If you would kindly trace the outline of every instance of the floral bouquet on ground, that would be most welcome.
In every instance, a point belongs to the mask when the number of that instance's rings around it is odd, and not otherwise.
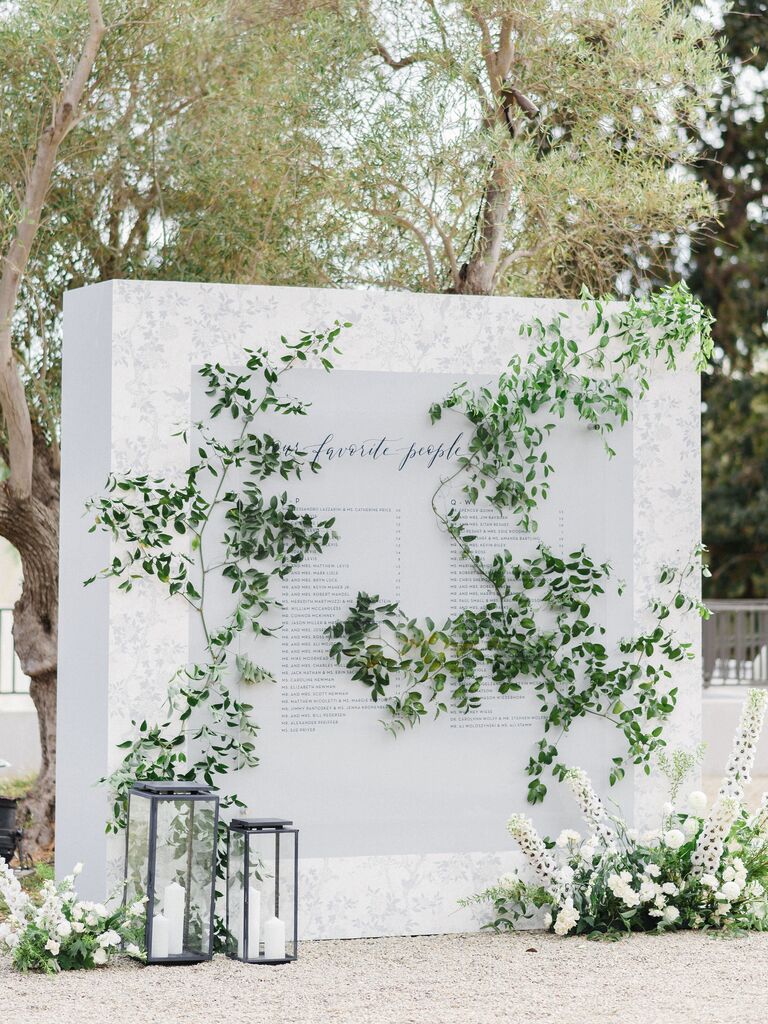
[[[748,783],[765,714],[768,692],[749,690],[721,788],[708,814],[705,793],[691,792],[684,807],[665,804],[661,828],[640,835],[621,820],[608,815],[584,771],[574,767],[564,776],[589,827],[586,838],[574,830],[564,830],[554,842],[541,838],[526,814],[512,815],[507,826],[533,870],[536,880],[532,883],[508,873],[495,886],[465,902],[492,901],[496,917],[489,927],[512,928],[522,919],[537,919],[558,935],[615,936],[624,932],[688,929],[746,930],[768,928],[768,793],[764,794],[757,812],[750,815],[744,807],[744,785]],[[683,773],[672,776],[672,799],[676,801]],[[689,756],[687,768],[696,760]]]
[[[4,861],[0,861],[0,908],[6,910],[5,920],[0,919],[0,949],[10,953],[15,967],[22,971],[37,970],[49,973],[106,965],[125,943],[127,955],[143,959],[139,945],[144,935],[145,908],[142,901],[110,911],[102,904],[78,901],[73,881],[83,867],[77,864],[73,873],[58,884],[48,878],[42,885],[38,904],[23,890],[17,877]]]

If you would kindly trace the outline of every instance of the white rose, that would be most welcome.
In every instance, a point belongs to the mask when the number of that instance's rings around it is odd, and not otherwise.
[[[119,933],[113,930],[109,930],[98,937],[99,945],[103,947],[118,946],[121,940]]]
[[[662,892],[668,895],[677,895],[679,891],[677,886],[671,882],[666,882],[661,886]]]
[[[72,928],[74,932],[80,934],[84,932],[85,928],[85,924],[80,921],[72,921]]]
[[[93,912],[97,917],[102,918],[107,917],[107,911],[103,904],[96,904],[93,908]]]
[[[677,850],[685,843],[686,838],[683,832],[678,829],[669,829],[664,835],[664,842],[667,847],[672,850]]]
[[[693,814],[701,816],[706,809],[708,802],[706,794],[701,791],[693,791],[688,796],[688,806]]]
[[[94,963],[97,965],[103,965],[107,963],[108,956],[106,951],[103,947],[99,947],[94,951],[93,956]]]
[[[673,906],[667,906],[664,910],[662,920],[668,924],[674,923],[680,917],[679,910]]]
[[[126,954],[130,956],[141,957],[141,951],[138,945],[131,943],[126,948]]]
[[[702,885],[712,889],[718,889],[718,881],[716,877],[710,874],[702,874],[700,881]]]
[[[94,927],[98,925],[99,921],[98,917],[93,913],[89,913],[86,917],[85,924],[90,927]]]
[[[727,882],[736,879],[736,873],[735,869],[732,865],[728,865],[723,872],[723,880]]]
[[[71,913],[72,920],[76,921],[80,921],[82,919],[84,910],[82,903],[75,903],[72,908]]]
[[[57,928],[57,933],[60,937],[65,938],[72,934],[72,927],[69,921],[65,919],[60,922]]]
[[[551,913],[547,911],[544,915],[543,920],[543,924],[544,928],[548,929],[551,927],[553,918]]]
[[[53,939],[49,939],[45,945],[45,949],[51,952],[54,957],[58,955],[60,951],[60,946],[59,942]]]
[[[732,901],[738,898],[741,893],[741,887],[734,881],[727,881],[722,886],[722,893],[728,901]]]
[[[652,877],[656,877],[660,874],[660,870],[659,866],[653,863],[648,863],[644,869],[645,873]]]

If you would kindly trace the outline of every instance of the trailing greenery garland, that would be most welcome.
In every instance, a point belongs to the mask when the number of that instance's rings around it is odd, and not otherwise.
[[[606,627],[595,618],[593,604],[609,586],[620,589],[608,564],[595,561],[583,547],[562,557],[540,543],[533,556],[517,562],[507,549],[485,561],[477,552],[474,537],[459,511],[442,499],[457,482],[471,505],[483,501],[510,515],[519,529],[535,532],[537,507],[548,495],[552,466],[545,441],[570,409],[601,437],[610,456],[610,432],[631,418],[631,403],[646,394],[651,365],[660,358],[673,370],[680,354],[695,346],[694,363],[701,370],[711,352],[710,317],[683,284],[658,292],[642,303],[632,299],[619,315],[609,316],[603,303],[585,294],[583,307],[593,312],[589,334],[596,342],[584,352],[567,332],[567,315],[559,314],[548,325],[537,319],[520,329],[534,344],[527,360],[515,355],[496,384],[476,391],[462,383],[429,411],[433,423],[448,409],[462,411],[474,429],[467,455],[459,458],[457,471],[440,481],[432,499],[432,513],[474,571],[487,582],[493,597],[484,607],[467,609],[438,626],[428,617],[421,623],[394,603],[361,592],[346,618],[329,627],[330,654],[386,708],[385,727],[394,733],[451,709],[469,714],[482,704],[481,685],[488,677],[500,695],[519,690],[531,678],[543,720],[543,733],[527,765],[529,802],[538,803],[546,796],[545,772],[562,779],[567,769],[559,758],[558,743],[578,719],[591,715],[613,722],[625,737],[625,753],[613,758],[608,772],[611,785],[624,776],[628,761],[649,771],[651,755],[664,744],[663,723],[676,704],[677,689],[668,685],[673,664],[693,655],[663,623],[673,608],[706,615],[706,609],[686,589],[701,560],[701,546],[687,565],[661,567],[659,578],[669,597],[653,601],[654,624],[647,631],[619,643],[618,657],[603,644]],[[396,679],[403,682],[399,693],[393,693]]]
[[[107,829],[116,832],[125,827],[128,789],[134,780],[201,780],[214,785],[218,777],[259,763],[254,742],[258,731],[251,705],[238,699],[227,682],[234,674],[241,682],[255,684],[271,680],[270,674],[245,657],[232,652],[234,640],[246,629],[256,636],[272,636],[266,616],[280,604],[272,595],[272,584],[287,577],[310,552],[322,552],[333,537],[333,518],[320,521],[297,509],[285,492],[275,495],[273,482],[298,480],[307,464],[303,452],[286,452],[274,436],[256,429],[255,420],[264,414],[305,415],[308,406],[279,392],[279,380],[296,365],[312,361],[330,371],[342,325],[337,322],[329,331],[303,335],[295,344],[282,337],[283,355],[273,362],[266,349],[246,350],[244,371],[227,370],[221,364],[207,364],[200,369],[210,403],[210,420],[225,414],[242,425],[234,441],[215,436],[207,422],[195,422],[196,458],[179,483],[143,474],[112,475],[107,494],[88,502],[95,518],[92,528],[109,531],[121,550],[98,576],[120,579],[119,589],[129,592],[137,579],[156,577],[170,596],[185,601],[198,619],[204,638],[204,657],[200,662],[181,666],[169,684],[166,717],[160,722],[132,721],[136,734],[118,745],[124,752],[122,764],[107,780],[114,791],[113,813]],[[213,575],[227,579],[235,596],[234,609],[223,622],[211,622],[205,598]],[[211,536],[208,526],[213,518],[224,524],[223,535]],[[234,793],[223,804],[245,806]],[[245,470],[245,480],[232,479]],[[177,435],[187,443],[186,430]]]

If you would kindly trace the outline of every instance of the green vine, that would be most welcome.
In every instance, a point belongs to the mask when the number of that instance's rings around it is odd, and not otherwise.
[[[259,762],[256,750],[257,727],[251,705],[237,698],[230,685],[232,679],[251,684],[269,683],[271,675],[232,647],[244,629],[256,636],[272,636],[266,617],[279,603],[272,595],[272,583],[289,575],[310,552],[322,552],[334,536],[332,518],[319,521],[298,510],[285,493],[273,494],[274,484],[299,478],[308,464],[304,452],[285,450],[270,434],[257,429],[257,416],[306,414],[306,405],[279,392],[280,379],[297,365],[313,361],[330,371],[340,330],[351,325],[338,323],[328,331],[305,335],[293,344],[282,338],[283,354],[274,362],[265,349],[247,350],[244,371],[227,370],[219,364],[208,364],[199,369],[210,404],[210,420],[225,415],[242,425],[234,441],[217,437],[205,422],[194,423],[195,459],[178,483],[144,475],[110,476],[107,493],[88,502],[95,519],[91,528],[110,532],[120,551],[98,576],[119,579],[119,590],[130,591],[138,579],[155,578],[173,598],[185,601],[198,620],[204,640],[203,660],[180,667],[170,682],[164,718],[160,722],[132,721],[136,734],[118,745],[124,752],[121,765],[107,780],[115,796],[108,831],[117,832],[126,826],[127,792],[133,780],[202,780],[214,786],[218,777]],[[222,622],[212,622],[206,599],[213,577],[226,579],[234,596],[234,609]],[[209,523],[214,519],[224,524],[223,534],[211,535]],[[224,799],[224,805],[245,806],[234,793]],[[187,431],[176,434],[187,444]]]
[[[558,743],[578,719],[590,715],[610,721],[624,734],[625,752],[611,760],[609,783],[623,779],[629,762],[649,772],[652,756],[664,745],[663,724],[676,705],[677,689],[669,686],[671,666],[692,654],[663,624],[673,609],[707,614],[705,607],[686,590],[701,565],[702,546],[685,567],[662,567],[658,578],[669,596],[652,602],[653,626],[642,634],[619,642],[617,656],[604,645],[605,627],[594,619],[593,604],[609,586],[619,589],[608,564],[596,562],[583,547],[562,558],[541,544],[533,556],[517,562],[507,549],[485,561],[475,550],[474,537],[459,511],[441,500],[456,482],[472,506],[482,500],[512,516],[519,529],[536,532],[536,510],[548,496],[553,469],[544,442],[570,409],[600,436],[610,457],[615,454],[608,443],[611,432],[631,418],[631,404],[646,394],[651,363],[660,358],[673,370],[680,354],[694,348],[694,363],[700,371],[711,352],[710,317],[683,284],[663,290],[642,303],[632,299],[622,312],[611,317],[603,303],[584,294],[584,309],[592,311],[590,334],[595,343],[585,351],[567,334],[565,313],[546,325],[538,318],[520,329],[534,344],[527,360],[515,355],[495,385],[475,391],[465,383],[455,387],[445,400],[429,409],[433,424],[448,410],[460,411],[474,428],[467,455],[460,458],[454,473],[441,480],[432,497],[432,512],[470,566],[489,586],[494,597],[481,609],[467,609],[438,626],[427,617],[422,624],[393,603],[361,592],[347,616],[329,628],[330,654],[385,707],[384,727],[395,734],[419,723],[427,714],[470,713],[480,707],[486,679],[500,695],[522,689],[522,679],[532,678],[544,729],[527,764],[529,802],[538,803],[546,796],[545,774],[562,779],[567,767],[559,760]],[[399,693],[393,693],[396,678],[405,684]]]

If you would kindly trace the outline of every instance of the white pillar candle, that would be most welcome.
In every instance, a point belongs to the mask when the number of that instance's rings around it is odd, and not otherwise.
[[[153,916],[152,930],[151,951],[151,958],[164,959],[168,957],[169,953],[169,923],[166,917],[161,914]]]
[[[269,960],[275,960],[284,959],[286,954],[286,932],[284,922],[276,917],[272,917],[265,922],[264,929],[264,957]]]
[[[260,935],[261,905],[261,891],[251,886],[249,890],[248,931],[248,951],[247,958],[255,958],[259,957]]]
[[[183,886],[174,881],[168,884],[164,889],[163,906],[163,912],[168,921],[168,954],[172,956],[181,954],[183,950],[184,923],[186,895]]]

